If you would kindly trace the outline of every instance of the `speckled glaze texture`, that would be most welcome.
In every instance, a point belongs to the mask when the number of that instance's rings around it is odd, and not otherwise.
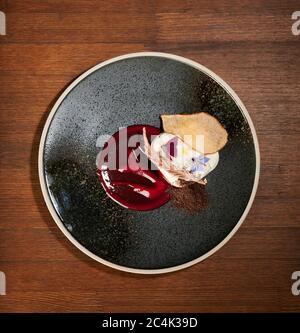
[[[255,148],[250,128],[242,112],[225,90],[210,78],[196,69],[178,61],[159,57],[135,57],[112,63],[95,71],[75,86],[62,102],[52,120],[47,135],[44,150],[44,171],[50,197],[53,205],[64,225],[77,241],[93,253],[113,263],[132,268],[151,269],[167,268],[188,262],[206,253],[217,245],[225,238],[238,222],[246,207],[252,191],[255,175]],[[190,214],[181,209],[173,207],[171,202],[156,210],[145,212],[126,210],[107,197],[96,174],[95,160],[99,150],[96,146],[96,141],[99,135],[104,134],[112,135],[121,127],[137,124],[146,124],[161,127],[160,114],[194,113],[201,111],[205,111],[217,117],[229,133],[229,141],[220,154],[220,161],[217,167],[207,178],[208,207],[196,214]]]

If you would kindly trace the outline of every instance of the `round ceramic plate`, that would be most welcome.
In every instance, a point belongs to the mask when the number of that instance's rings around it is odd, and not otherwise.
[[[252,122],[246,109],[238,97],[226,83],[215,74],[200,64],[182,57],[169,54],[151,52],[125,55],[103,62],[84,73],[69,86],[56,102],[46,122],[41,140],[39,152],[39,173],[42,190],[48,208],[58,226],[73,244],[89,256],[102,263],[121,270],[139,273],[163,273],[185,268],[206,258],[222,247],[237,230],[245,218],[254,199],[259,177],[259,152],[257,139]],[[171,202],[155,210],[143,212],[125,209],[109,198],[106,194],[96,174],[96,157],[100,149],[97,145],[97,139],[105,133],[108,137],[123,127],[138,124],[145,124],[160,127],[160,114],[187,114],[204,111],[216,117],[227,130],[229,135],[228,143],[220,152],[220,160],[216,169],[207,176],[208,183],[206,187],[208,206],[194,215],[182,209],[174,207]]]

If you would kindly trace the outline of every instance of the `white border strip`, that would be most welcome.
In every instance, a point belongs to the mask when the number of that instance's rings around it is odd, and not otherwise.
[[[212,255],[228,242],[231,237],[235,234],[245,219],[252,205],[257,190],[260,170],[260,155],[258,141],[255,129],[247,109],[237,95],[229,85],[213,72],[204,66],[186,58],[172,54],[156,52],[137,52],[119,56],[103,62],[86,71],[70,84],[57,100],[50,113],[45,124],[42,134],[39,147],[38,166],[39,178],[42,192],[47,206],[55,222],[67,238],[80,250],[93,259],[109,267],[126,272],[144,274],[157,274],[168,273],[186,268],[202,261]],[[256,158],[256,167],[254,183],[251,195],[245,210],[237,224],[221,243],[220,243],[208,252],[198,258],[183,264],[172,267],[160,269],[136,269],[115,264],[101,258],[91,252],[81,245],[68,231],[63,224],[55,210],[50,199],[46,184],[44,173],[43,156],[45,140],[53,117],[60,104],[71,90],[80,82],[89,75],[95,71],[109,64],[125,59],[139,57],[149,57],[159,57],[166,58],[178,61],[193,67],[208,75],[218,83],[230,94],[242,111],[248,122],[253,136]]]

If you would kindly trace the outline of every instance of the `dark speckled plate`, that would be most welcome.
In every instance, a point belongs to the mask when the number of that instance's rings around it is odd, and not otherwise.
[[[96,260],[112,267],[127,271],[141,273],[164,273],[187,267],[208,257],[228,241],[236,231],[246,217],[254,198],[258,182],[259,170],[259,151],[255,131],[247,110],[235,93],[222,79],[206,68],[190,60],[172,55],[152,52],[126,55],[102,63],[87,71],[72,83],[57,101],[48,118],[42,135],[39,154],[39,171],[41,186],[46,203],[55,221],[70,241],[85,253]],[[229,142],[220,152],[220,161],[217,167],[207,178],[208,207],[196,214],[191,215],[182,209],[174,208],[170,202],[158,209],[146,212],[141,212],[124,209],[106,195],[96,174],[95,162],[99,149],[96,145],[97,139],[102,134],[112,135],[121,127],[137,124],[147,124],[160,127],[160,114],[193,113],[205,111],[217,117],[229,133]]]

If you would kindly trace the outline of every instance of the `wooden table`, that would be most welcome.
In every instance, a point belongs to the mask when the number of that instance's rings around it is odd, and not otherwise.
[[[299,171],[300,153],[300,37],[291,33],[291,13],[300,9],[300,1],[262,0],[205,1],[156,0],[146,1],[50,0],[46,1],[0,0],[0,9],[7,14],[7,36],[0,36],[0,113],[1,117],[0,154],[0,271],[5,272],[7,280],[7,296],[0,296],[0,312],[111,311],[221,312],[236,311],[300,311],[300,298],[291,294],[291,273],[300,269],[300,226],[299,222],[300,192]],[[93,65],[115,56],[136,51],[159,51],[173,53],[193,59],[213,70],[231,85],[246,105],[257,129],[261,152],[261,173],[259,189],[253,206],[241,229],[221,250],[205,261],[185,270],[161,276],[140,276],[115,271],[89,259],[73,246],[58,229],[47,210],[40,190],[37,169],[38,146],[44,122],[55,99],[74,78]]]

